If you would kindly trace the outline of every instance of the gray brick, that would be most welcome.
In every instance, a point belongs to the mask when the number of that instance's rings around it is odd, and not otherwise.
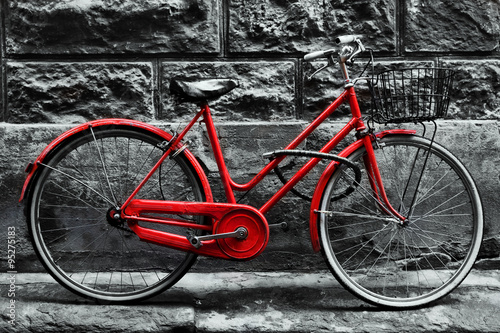
[[[78,123],[97,118],[110,117],[118,117],[133,118],[139,120],[151,120],[154,116],[154,112],[152,92],[152,65],[148,63],[108,63],[104,62],[92,63],[74,63],[10,62],[8,66],[8,96],[9,122],[16,123],[36,122],[55,123]]]
[[[97,1],[22,1],[14,0],[9,2],[9,13],[6,26],[7,44],[7,52],[17,54],[75,54],[98,53],[148,53],[169,52],[216,53],[220,51],[219,12],[219,0],[205,0],[193,1],[189,0],[169,1],[134,0],[116,1],[107,0]]]
[[[452,68],[456,71],[454,89],[450,106],[449,113],[451,117],[463,119],[500,119],[500,60],[442,60],[443,66]]]
[[[224,78],[231,78],[239,81],[239,86],[228,94],[210,104],[214,116],[219,119],[234,121],[261,120],[271,121],[295,119],[295,69],[294,62],[288,61],[263,61],[255,62],[163,62],[162,67],[163,106],[162,118],[167,120],[190,119],[197,110],[196,104],[178,104],[169,93],[169,82],[172,77]]]
[[[252,52],[278,52],[282,53],[299,52],[307,52],[335,47],[334,38],[339,35],[352,34],[364,35],[364,40],[370,45],[381,51],[395,52],[395,1],[390,0],[330,1],[306,0],[302,1],[262,0],[238,0],[230,2],[230,18],[229,51],[241,53]]]
[[[2,211],[2,217],[0,220],[0,229],[2,233],[7,230],[7,226],[15,226],[17,235],[16,252],[16,269],[21,272],[40,272],[44,271],[42,266],[37,259],[29,240],[26,221],[23,213],[24,203],[20,203],[19,200],[25,177],[24,171],[29,162],[34,160],[51,141],[65,130],[68,129],[68,126],[62,127],[23,125],[14,125],[3,123],[0,127],[0,211]]]
[[[497,49],[500,33],[500,24],[499,5],[498,1],[480,0],[476,1],[460,0],[432,1],[416,0],[406,2],[406,19],[404,44],[406,52],[444,52],[457,51],[462,52],[491,51]]]

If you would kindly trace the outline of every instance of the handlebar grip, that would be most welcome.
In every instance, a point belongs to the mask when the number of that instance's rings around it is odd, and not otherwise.
[[[337,44],[342,44],[351,43],[355,41],[357,37],[358,36],[352,35],[344,35],[346,36],[341,36],[337,37],[335,41],[336,41]]]
[[[306,54],[304,57],[304,60],[307,61],[311,61],[318,58],[325,57],[326,57],[334,53],[336,51],[333,49],[328,49],[330,50],[322,51],[318,51]]]

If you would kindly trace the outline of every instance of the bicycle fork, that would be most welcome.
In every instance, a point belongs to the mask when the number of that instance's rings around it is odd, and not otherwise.
[[[392,217],[394,221],[401,225],[405,224],[407,218],[401,215],[391,204],[387,196],[378,165],[375,155],[375,153],[372,142],[376,142],[377,138],[371,135],[366,135],[362,138],[367,154],[363,158],[364,163],[368,178],[373,194],[373,196],[381,210]]]

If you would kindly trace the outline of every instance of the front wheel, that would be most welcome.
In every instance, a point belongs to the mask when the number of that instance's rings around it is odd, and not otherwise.
[[[333,174],[324,191],[320,208],[322,212],[318,226],[323,255],[331,271],[341,284],[358,297],[372,304],[396,308],[409,308],[422,306],[445,296],[460,284],[470,271],[475,261],[481,244],[483,231],[483,219],[481,201],[475,184],[469,173],[460,161],[443,147],[422,137],[405,135],[407,136],[388,136],[373,144],[377,161],[390,204],[407,220],[403,223],[389,214],[372,189],[371,181],[366,171],[366,149],[362,147],[351,154],[348,158],[362,169],[362,180],[353,193],[341,199],[338,194],[353,184],[354,180],[351,169],[341,166]]]
[[[153,133],[131,127],[101,126],[89,129],[70,138],[40,165],[27,201],[27,216],[29,229],[36,253],[47,270],[60,283],[78,295],[106,302],[128,302],[141,300],[152,296],[171,286],[185,274],[196,259],[196,255],[142,242],[128,226],[127,222],[116,217],[116,207],[120,207],[163,154],[160,144],[164,139]],[[204,201],[205,197],[198,174],[183,153],[167,159],[137,194],[138,199],[193,201]],[[186,236],[185,228],[154,224],[146,224],[143,226]],[[203,217],[181,216],[197,223],[205,223]]]

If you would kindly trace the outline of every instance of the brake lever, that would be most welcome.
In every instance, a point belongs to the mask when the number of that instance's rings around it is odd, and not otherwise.
[[[353,64],[354,62],[354,57],[363,52],[366,50],[364,46],[359,39],[356,39],[356,45],[357,43],[356,51],[355,49],[346,61],[347,64]]]
[[[326,64],[314,72],[309,76],[306,79],[309,81],[311,81],[313,77],[314,76],[318,73],[325,69],[329,67],[330,66],[328,63]]]
[[[362,52],[360,49],[356,49],[358,50],[354,51],[346,61],[347,64],[350,65],[354,64],[354,57],[358,55],[358,54]]]
[[[329,67],[334,65],[335,63],[333,56],[330,55],[328,58],[328,62],[320,68],[312,73],[310,76],[309,76],[305,78],[309,81],[311,81],[313,77],[314,76],[323,70]]]

